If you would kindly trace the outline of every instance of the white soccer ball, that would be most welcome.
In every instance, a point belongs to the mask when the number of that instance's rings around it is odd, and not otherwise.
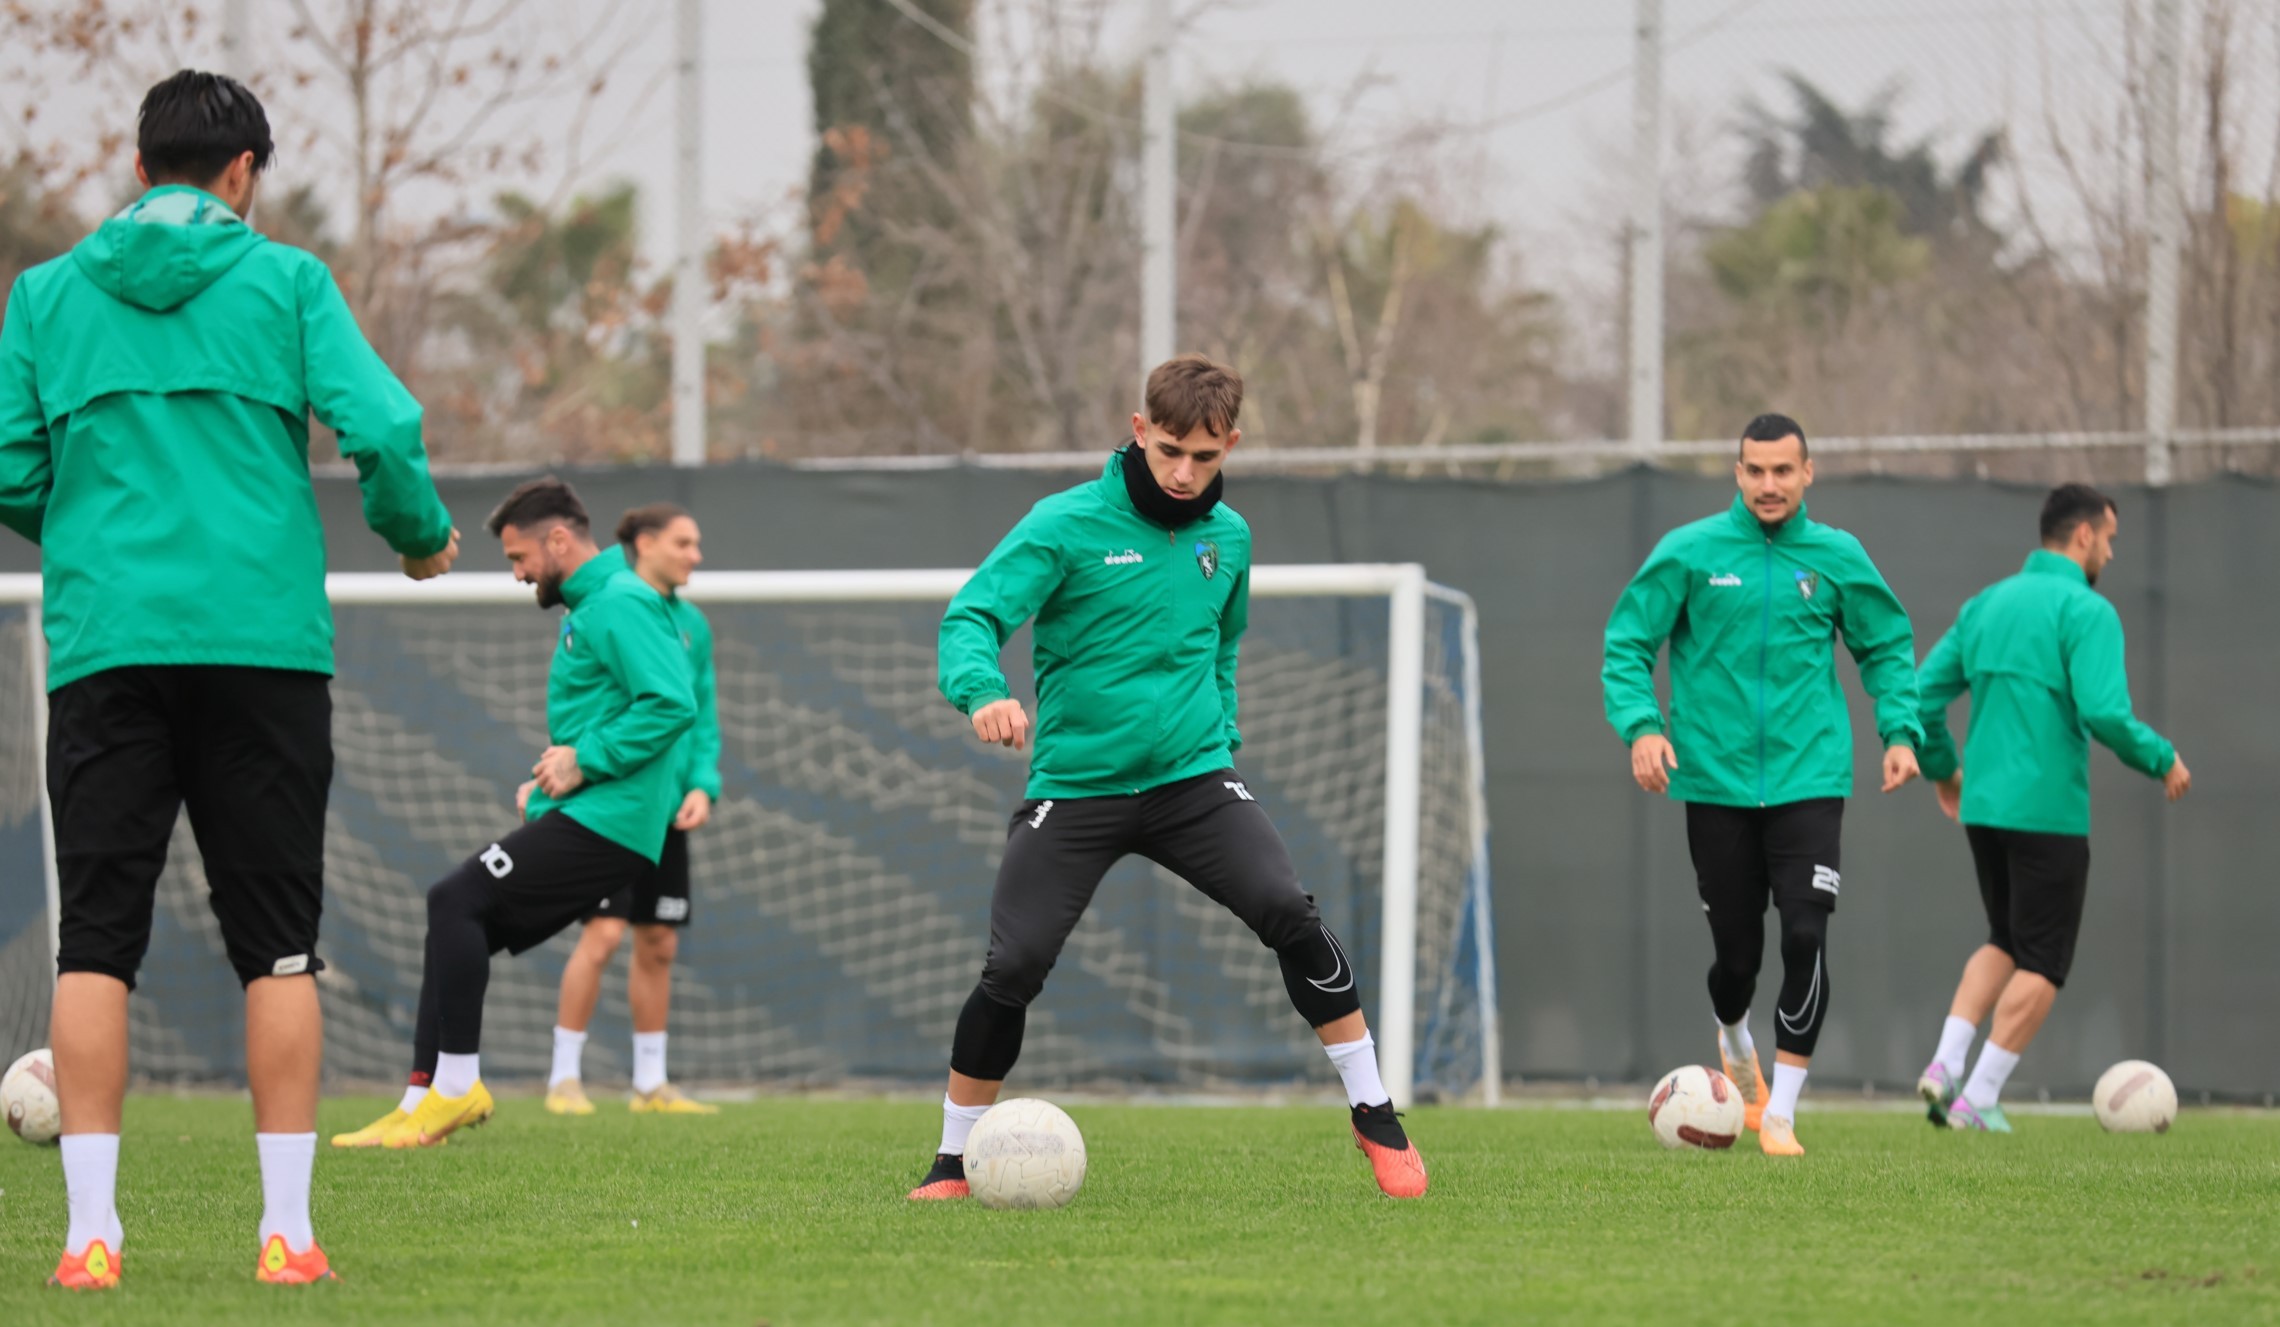
[[[1648,1114],[1655,1136],[1667,1148],[1727,1149],[1735,1143],[1744,1126],[1744,1107],[1738,1088],[1720,1070],[1691,1064],[1671,1071],[1658,1083],[1650,1097]]]
[[[56,1092],[52,1051],[40,1049],[26,1054],[15,1061],[0,1078],[0,1110],[4,1110],[9,1129],[26,1141],[36,1144],[48,1144],[56,1141],[60,1133],[60,1105]]]
[[[2173,1082],[2161,1068],[2143,1060],[2129,1060],[2114,1065],[2101,1076],[2094,1089],[2093,1107],[2097,1120],[2107,1132],[2167,1133],[2177,1115],[2178,1101]]]
[[[970,1193],[985,1207],[996,1209],[1051,1209],[1065,1206],[1081,1189],[1088,1166],[1084,1139],[1072,1119],[1056,1106],[1042,1100],[1022,1098],[997,1103],[973,1126],[964,1156]]]

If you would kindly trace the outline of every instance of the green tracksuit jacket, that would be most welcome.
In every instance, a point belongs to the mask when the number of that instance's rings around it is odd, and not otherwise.
[[[400,554],[426,557],[447,544],[452,519],[435,492],[421,442],[421,409],[366,343],[326,268],[311,254],[263,239],[210,194],[173,185],[152,190],[62,257],[20,275],[0,327],[0,521],[41,546],[51,689],[104,669],[145,664],[232,664],[331,673],[333,624],[324,588],[325,546],[307,459],[310,415],[331,427],[361,476],[366,522]]]
[[[1032,798],[1126,795],[1230,766],[1239,742],[1235,681],[1239,644],[1246,627],[1252,538],[1244,519],[1222,503],[1204,518],[1173,533],[1138,514],[1125,487],[1120,460],[1113,453],[1101,477],[1041,500],[1010,532],[952,600],[939,632],[939,687],[945,698],[965,714],[1011,694],[997,659],[1005,641],[1031,616],[1039,708],[1027,795]]]
[[[670,618],[682,641],[690,668],[695,714],[692,724],[681,740],[682,765],[681,786],[684,798],[689,791],[702,790],[716,803],[721,797],[720,763],[722,744],[718,718],[714,662],[714,637],[708,621],[696,605],[674,593],[664,596]]]
[[[1992,585],[1964,605],[1955,624],[1927,655],[1919,676],[1925,743],[1920,759],[1926,777],[1942,781],[1957,772],[1957,752],[1946,721],[1946,708],[1967,690],[1972,696],[1960,819],[1967,825],[2055,834],[2087,835],[2091,828],[2088,739],[2094,737],[2134,770],[2155,778],[2166,776],[2177,755],[2172,745],[2133,714],[2126,673],[2123,628],[2114,606],[2090,587],[2081,565],[2064,556],[2039,550],[2029,555],[2021,573]]]
[[[585,782],[560,801],[534,788],[525,809],[532,820],[555,808],[599,834],[656,862],[671,820],[685,796],[683,739],[696,717],[689,656],[666,600],[613,553],[604,551],[563,581],[564,613],[548,678],[548,724],[552,744],[574,746]]]
[[[1679,766],[1671,775],[1671,798],[1747,808],[1850,795],[1853,785],[1851,729],[1834,659],[1834,640],[1842,636],[1875,703],[1878,730],[1886,746],[1920,744],[1911,626],[1906,613],[1854,536],[1811,520],[1805,509],[1769,532],[1738,495],[1728,512],[1680,527],[1663,538],[1619,598],[1605,633],[1603,687],[1607,719],[1626,743],[1666,728],[1652,680],[1658,652],[1669,641],[1672,702],[1667,728]]]

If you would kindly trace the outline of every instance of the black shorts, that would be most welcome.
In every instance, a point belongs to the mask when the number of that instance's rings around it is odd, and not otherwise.
[[[103,973],[132,986],[150,941],[156,889],[180,811],[187,805],[225,952],[240,982],[321,971],[316,951],[322,903],[325,822],[333,764],[329,677],[305,671],[210,665],[151,665],[113,668],[67,683],[50,694],[47,762],[60,890],[58,972]]]
[[[1687,834],[1700,897],[1707,912],[1762,916],[1768,904],[1812,903],[1834,910],[1841,885],[1841,836],[1844,799],[1819,798],[1767,807],[1737,807],[1687,802]]]
[[[2088,836],[2029,832],[1980,826],[1966,826],[1989,928],[1989,944],[2011,955],[2018,968],[2063,986],[2070,969],[2085,905],[2090,854]]]
[[[669,828],[659,861],[634,885],[607,898],[587,915],[586,921],[614,916],[637,925],[687,926],[690,919],[691,880],[686,831]]]
[[[447,880],[464,879],[477,888],[478,910],[492,952],[504,949],[521,955],[595,912],[601,901],[634,887],[640,878],[656,868],[648,859],[555,809],[528,823],[464,862]]]

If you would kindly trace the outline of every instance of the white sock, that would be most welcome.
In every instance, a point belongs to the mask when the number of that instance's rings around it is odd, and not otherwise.
[[[426,1085],[409,1085],[400,1101],[398,1109],[407,1114],[414,1112],[430,1090]]]
[[[1341,1076],[1351,1106],[1387,1104],[1391,1096],[1382,1083],[1372,1035],[1365,1031],[1361,1038],[1355,1041],[1323,1046],[1325,1051]]]
[[[459,1098],[467,1095],[479,1079],[479,1053],[462,1054],[440,1053],[432,1085],[434,1090],[446,1098]]]
[[[632,1040],[634,1056],[633,1085],[635,1091],[644,1093],[653,1092],[667,1082],[667,1032],[660,1031],[653,1033],[634,1032]]]
[[[1807,1068],[1777,1061],[1773,1074],[1773,1084],[1765,1109],[1766,1116],[1777,1116],[1794,1122],[1799,1099],[1808,1075]]]
[[[582,1079],[582,1053],[589,1035],[583,1031],[574,1031],[557,1025],[554,1029],[553,1061],[548,1083],[549,1089],[565,1081]]]
[[[942,1137],[938,1153],[962,1156],[971,1132],[975,1125],[990,1108],[989,1104],[962,1106],[954,1103],[946,1093],[943,1103],[944,1116]]]
[[[89,1243],[101,1238],[114,1256],[122,1250],[123,1230],[116,1210],[115,1195],[119,1142],[119,1134],[65,1134],[60,1141],[70,1220],[65,1251],[75,1254],[84,1253]]]
[[[1961,1079],[1967,1070],[1971,1045],[1976,1033],[1976,1024],[1951,1014],[1946,1018],[1934,1060],[1946,1069],[1951,1079]]]
[[[1997,1104],[2001,1091],[2020,1059],[2020,1053],[2001,1048],[1990,1039],[1982,1047],[1978,1060],[1964,1089],[1963,1096],[1974,1107],[1983,1109]]]
[[[1748,1011],[1746,1010],[1740,1019],[1732,1025],[1719,1024],[1720,1042],[1722,1050],[1728,1059],[1738,1067],[1749,1062],[1754,1052],[1754,1043],[1748,1027]]]
[[[264,1197],[264,1208],[259,1229],[259,1242],[265,1245],[271,1235],[282,1235],[290,1251],[305,1252],[314,1242],[309,1207],[310,1187],[318,1135],[313,1132],[300,1134],[256,1134]]]

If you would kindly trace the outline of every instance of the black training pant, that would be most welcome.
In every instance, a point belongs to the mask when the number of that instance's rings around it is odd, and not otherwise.
[[[1004,1079],[1018,1055],[1026,1008],[1036,996],[1105,874],[1120,858],[1135,853],[1165,867],[1238,916],[1278,957],[1292,1002],[1310,1026],[1322,1026],[1361,1009],[1354,971],[1301,884],[1281,836],[1235,771],[1229,768],[1129,795],[1027,800],[1013,815],[992,901],[989,946],[980,981],[961,1016],[952,1054],[952,1069],[971,1078]]]
[[[479,1049],[490,956],[501,950],[524,953],[590,914],[597,903],[634,884],[655,866],[646,857],[607,838],[557,809],[529,822],[467,860],[430,889],[423,975],[415,1032],[414,1084],[430,1082],[440,1052],[471,1054]]]
[[[1764,914],[1770,902],[1778,912],[1784,976],[1776,1012],[1776,1049],[1809,1058],[1817,1042],[1830,999],[1825,937],[1841,883],[1839,850],[1844,802],[1838,798],[1819,798],[1760,809],[1687,803],[1688,840],[1703,908],[1712,933],[1715,957],[1707,979],[1713,1007],[1720,1021],[1731,1025],[1749,1011],[1764,953]]]

